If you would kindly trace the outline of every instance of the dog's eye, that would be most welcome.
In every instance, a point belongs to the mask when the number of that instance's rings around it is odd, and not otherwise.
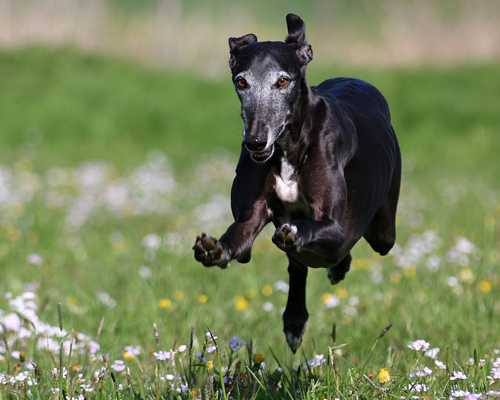
[[[278,79],[277,84],[278,87],[282,88],[288,85],[289,81],[289,79],[285,77],[282,77]]]
[[[242,89],[247,87],[247,81],[245,79],[241,78],[240,78],[236,80],[236,85],[237,87]]]

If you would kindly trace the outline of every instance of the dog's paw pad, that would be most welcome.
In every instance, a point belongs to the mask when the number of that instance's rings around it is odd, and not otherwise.
[[[219,265],[223,251],[222,245],[220,243],[217,239],[203,233],[202,232],[202,236],[197,236],[194,246],[192,248],[194,251],[194,256],[197,261],[201,262],[204,266],[208,266]],[[220,266],[224,267],[227,265],[222,265]]]
[[[296,226],[291,224],[286,223],[276,229],[272,239],[273,243],[279,248],[285,251],[299,251],[301,244],[300,236]]]

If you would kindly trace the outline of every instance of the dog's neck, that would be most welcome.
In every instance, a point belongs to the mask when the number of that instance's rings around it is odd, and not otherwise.
[[[307,141],[302,137],[307,130],[304,125],[308,123],[311,112],[311,90],[306,77],[303,77],[301,81],[301,92],[294,106],[292,117],[288,122],[284,132],[278,139],[276,142],[282,151],[282,158],[285,160],[286,164],[297,170],[301,167],[300,166],[305,160],[304,148],[302,148]]]

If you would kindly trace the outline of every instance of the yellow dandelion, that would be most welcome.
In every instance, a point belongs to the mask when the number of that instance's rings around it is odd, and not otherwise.
[[[202,304],[207,302],[208,298],[206,295],[203,294],[199,296],[198,299],[199,302],[202,303]]]
[[[71,308],[72,307],[73,307],[78,303],[77,299],[73,298],[68,298],[66,301],[67,306]]]
[[[76,364],[72,366],[72,372],[75,373],[79,370],[80,366],[77,364]]]
[[[235,300],[235,308],[239,311],[243,311],[248,308],[249,303],[244,297],[238,296]]]
[[[486,280],[482,280],[479,284],[479,289],[482,293],[486,293],[490,292],[492,288],[492,284],[490,282]]]
[[[196,388],[192,388],[190,392],[192,396],[196,396],[197,392],[197,389]]]
[[[210,360],[205,363],[205,367],[208,373],[212,373],[214,369],[213,361],[211,360]]]
[[[263,361],[263,356],[261,352],[260,352],[253,354],[253,362],[256,364],[261,364]]]
[[[416,271],[415,267],[411,266],[409,266],[404,269],[404,275],[406,278],[410,278],[415,277],[416,273]]]
[[[170,299],[166,298],[162,299],[161,299],[158,304],[161,309],[165,309],[171,307],[172,303]]]
[[[123,358],[128,361],[133,361],[135,359],[135,355],[133,353],[126,351],[123,354]]]
[[[380,383],[385,383],[389,382],[391,377],[390,376],[388,368],[382,368],[379,373],[378,378]]]
[[[343,299],[347,299],[348,297],[348,291],[344,288],[339,288],[335,290],[335,294],[338,298]]]
[[[179,290],[175,292],[175,297],[177,301],[181,301],[183,300],[185,296],[185,292],[181,290]]]
[[[271,296],[273,292],[273,288],[270,285],[266,284],[262,286],[261,291],[262,294],[267,297]]]
[[[257,293],[254,289],[247,289],[245,292],[245,297],[249,299],[252,299],[256,297]]]
[[[398,284],[401,280],[401,276],[400,272],[396,271],[393,271],[390,275],[390,277],[391,283],[396,284]]]

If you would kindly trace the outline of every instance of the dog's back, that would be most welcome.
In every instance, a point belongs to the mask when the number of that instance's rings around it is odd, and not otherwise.
[[[350,226],[345,229],[352,232],[352,240],[357,241],[356,237],[364,235],[373,247],[382,247],[375,250],[385,253],[393,246],[389,243],[380,245],[371,240],[370,234],[376,224],[387,224],[387,213],[391,214],[390,221],[394,221],[399,190],[401,159],[398,142],[392,125],[389,107],[387,102],[379,90],[372,85],[362,80],[351,78],[336,78],[325,81],[315,88],[317,92],[330,101],[336,103],[342,113],[339,117],[352,120],[354,128],[351,134],[355,136],[356,150],[344,169],[348,193],[349,205],[343,221],[350,221]],[[382,222],[376,217],[371,226],[361,225],[354,229],[352,222],[355,213],[362,212],[375,217],[382,203],[382,213],[385,217]]]

